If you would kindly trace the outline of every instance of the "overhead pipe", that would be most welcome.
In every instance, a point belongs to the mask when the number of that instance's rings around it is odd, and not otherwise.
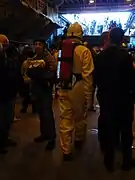
[[[57,6],[58,9],[60,7],[64,4],[65,0],[61,0],[61,1]]]
[[[61,0],[58,4],[56,4],[57,9],[58,8],[62,6],[64,4],[65,0]],[[54,0],[49,0],[47,1],[53,4],[54,2]]]

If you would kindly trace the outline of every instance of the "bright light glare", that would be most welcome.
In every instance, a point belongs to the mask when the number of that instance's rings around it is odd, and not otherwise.
[[[89,4],[92,4],[96,1],[93,0],[89,0]]]
[[[93,36],[94,35],[98,35],[99,33],[97,29],[100,27],[98,26],[102,26],[103,29],[102,30],[103,32],[109,29],[108,28],[108,27],[111,21],[118,23],[116,24],[121,24],[121,26],[124,30],[125,29],[127,21],[130,15],[130,12],[108,12],[106,13],[101,13],[79,14],[65,14],[63,15],[66,19],[72,23],[77,22],[81,24],[84,30],[84,34],[87,30],[87,32],[90,32],[90,25],[92,28],[93,21],[95,24],[95,28]]]

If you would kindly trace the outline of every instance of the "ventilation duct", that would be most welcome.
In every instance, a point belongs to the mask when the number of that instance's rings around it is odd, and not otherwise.
[[[48,0],[48,3],[53,4],[55,4],[58,9],[60,7],[64,4],[65,0],[54,0],[56,1],[52,0]]]

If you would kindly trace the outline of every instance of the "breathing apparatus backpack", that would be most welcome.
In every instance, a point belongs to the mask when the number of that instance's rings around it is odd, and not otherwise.
[[[58,62],[57,73],[57,77],[59,84],[59,85],[61,88],[62,89],[72,89],[73,83],[73,68],[74,56],[74,52],[75,48],[79,45],[83,45],[81,43],[74,40],[70,38],[69,39],[63,40],[62,44],[62,48],[63,49],[59,50],[58,57]]]

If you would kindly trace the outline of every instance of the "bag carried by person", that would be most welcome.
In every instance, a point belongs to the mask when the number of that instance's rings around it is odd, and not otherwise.
[[[28,59],[27,61],[28,65],[27,72],[26,71],[27,76],[31,78],[32,80],[37,82],[40,83],[45,84],[52,83],[50,84],[54,83],[56,74],[56,62],[53,56],[49,53],[46,57],[43,58],[45,59],[36,60],[34,59],[35,57],[32,59]]]

